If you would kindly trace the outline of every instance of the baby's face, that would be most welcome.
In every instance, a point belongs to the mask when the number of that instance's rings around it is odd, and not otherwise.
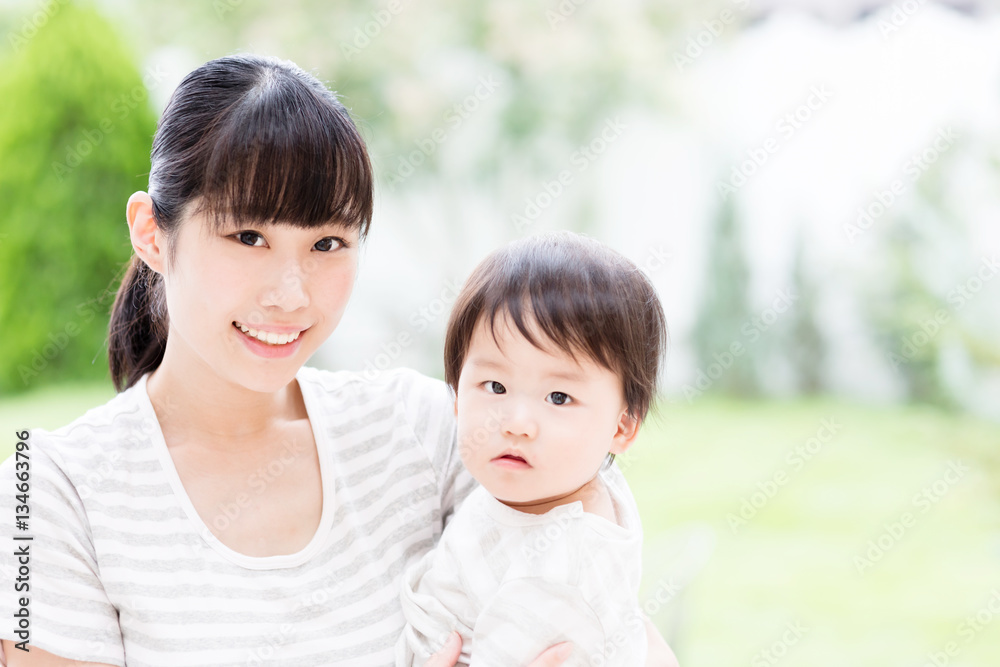
[[[456,403],[459,445],[463,462],[476,479],[496,498],[523,511],[531,511],[531,505],[548,502],[573,493],[594,478],[608,453],[621,453],[628,447],[631,419],[627,416],[621,380],[615,373],[578,354],[577,360],[548,342],[545,351],[534,346],[518,332],[515,326],[502,319],[497,321],[496,341],[482,322],[476,328],[459,378]],[[536,340],[545,341],[544,335],[531,331]]]

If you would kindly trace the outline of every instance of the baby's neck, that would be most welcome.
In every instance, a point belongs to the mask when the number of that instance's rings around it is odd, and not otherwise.
[[[557,507],[578,501],[582,503],[584,512],[591,513],[606,519],[612,523],[619,524],[610,494],[606,486],[598,475],[577,490],[563,496],[520,503],[501,501],[510,507],[522,512],[534,514],[543,514]]]

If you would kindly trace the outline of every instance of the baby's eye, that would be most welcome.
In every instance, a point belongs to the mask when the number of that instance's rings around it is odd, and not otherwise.
[[[553,404],[558,405],[563,405],[572,402],[571,397],[566,394],[562,392],[551,392],[547,397]]]
[[[264,239],[259,233],[251,231],[242,231],[235,235],[241,244],[248,245],[248,246],[261,247],[263,244]]]
[[[338,248],[339,247],[346,247],[347,245],[345,241],[336,237],[326,237],[314,244],[314,248],[323,252],[329,252]]]
[[[488,393],[500,394],[504,394],[506,391],[505,387],[500,383],[496,381],[488,381],[484,383],[484,387]]]

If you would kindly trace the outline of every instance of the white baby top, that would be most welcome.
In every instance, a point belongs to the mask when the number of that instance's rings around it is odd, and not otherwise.
[[[580,501],[561,506],[541,515],[522,513],[499,502],[480,486],[475,488],[448,526],[437,547],[406,571],[401,596],[407,627],[397,646],[397,666],[423,665],[428,656],[442,646],[450,630],[457,630],[464,637],[461,663],[479,667],[509,667],[527,664],[549,646],[567,640],[574,642],[576,650],[566,665],[641,666],[645,661],[648,641],[638,599],[641,571],[641,526],[635,502],[619,470],[613,466],[600,474],[612,495],[620,526],[583,510]]]

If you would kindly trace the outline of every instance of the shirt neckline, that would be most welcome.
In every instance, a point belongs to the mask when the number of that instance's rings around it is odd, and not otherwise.
[[[490,494],[484,487],[478,486],[473,493],[479,493],[486,512],[496,520],[508,525],[519,526],[541,525],[556,521],[563,515],[586,523],[609,537],[626,537],[636,529],[635,522],[619,489],[602,470],[599,475],[607,488],[617,515],[621,518],[622,524],[615,523],[603,517],[583,511],[583,501],[575,501],[555,507],[542,514],[527,513],[515,509],[503,503]]]
[[[326,437],[326,429],[320,427],[321,412],[311,390],[311,383],[305,377],[306,367],[302,366],[295,377],[299,384],[313,436],[316,444],[321,476],[322,506],[319,524],[311,540],[299,552],[270,556],[252,556],[235,551],[220,541],[210,530],[196,510],[181,481],[164,439],[161,428],[147,391],[148,373],[138,380],[135,385],[141,409],[154,426],[151,435],[153,446],[176,499],[199,535],[211,548],[228,561],[247,569],[260,570],[284,569],[296,567],[308,561],[321,549],[332,526],[334,510],[333,505],[334,490],[332,477],[327,460],[330,449]]]

